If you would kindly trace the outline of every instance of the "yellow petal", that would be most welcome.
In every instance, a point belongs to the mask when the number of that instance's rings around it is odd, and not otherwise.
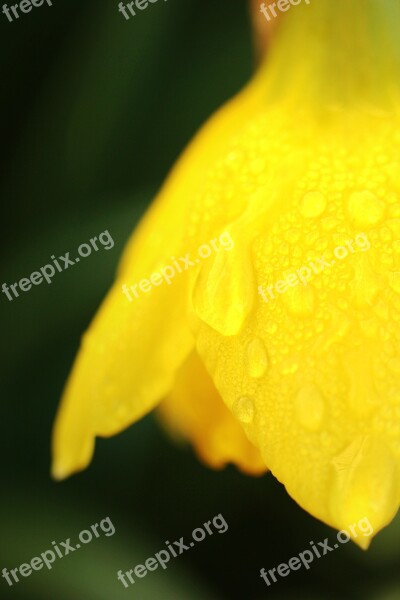
[[[175,294],[168,285],[154,290],[152,294],[137,301],[136,305],[130,304],[122,293],[120,281],[110,294],[85,337],[65,391],[55,427],[53,439],[53,451],[54,455],[53,474],[56,478],[62,478],[87,466],[93,454],[95,436],[110,436],[120,431],[152,409],[162,398],[172,385],[176,369],[193,346],[193,339],[182,316],[184,292],[183,285],[176,281]]]
[[[246,473],[256,475],[263,474],[267,470],[259,452],[247,438],[242,428],[227,408],[218,394],[211,379],[206,371],[197,354],[193,352],[182,366],[178,374],[173,388],[166,398],[160,405],[158,410],[162,420],[173,435],[188,439],[194,446],[200,458],[211,467],[219,469],[223,467],[228,463],[232,463]]]
[[[182,255],[182,240],[175,235],[181,225],[178,218],[165,220],[165,207],[155,204],[144,220],[127,248],[117,280],[83,339],[73,370],[65,390],[53,433],[53,477],[60,479],[87,466],[93,454],[95,436],[110,436],[120,431],[153,409],[171,387],[177,369],[193,347],[193,337],[184,318],[187,305],[188,276],[184,273],[177,275],[173,283],[156,279],[157,285],[143,293],[137,286],[144,279],[148,279],[170,262],[171,257]],[[137,287],[129,293],[131,302],[121,289],[124,284]]]
[[[241,423],[252,442],[259,448],[267,465],[300,505],[323,521],[339,529],[348,529],[367,517],[376,533],[393,519],[400,504],[400,284],[400,251],[399,104],[398,85],[393,75],[396,63],[390,50],[394,38],[389,34],[384,52],[378,54],[378,67],[371,60],[368,38],[384,41],[382,22],[388,24],[387,15],[376,10],[377,23],[363,15],[361,2],[351,2],[346,9],[346,48],[333,47],[313,57],[313,48],[322,33],[321,18],[331,14],[335,6],[322,2],[310,11],[310,24],[302,12],[297,23],[289,20],[270,62],[265,64],[249,93],[260,102],[242,129],[231,136],[231,149],[240,148],[242,164],[251,177],[245,210],[247,224],[235,234],[235,260],[214,256],[200,274],[194,293],[194,307],[201,323],[196,346],[224,401]],[[240,190],[244,169],[232,172],[223,156],[214,170]],[[358,47],[357,60],[343,72],[345,52]],[[330,63],[338,55],[339,81],[331,81]],[[263,295],[249,301],[246,286],[261,287]],[[365,548],[371,540],[354,530],[353,540]],[[349,28],[358,18],[359,38],[350,37]],[[331,25],[330,36],[345,26],[336,19]],[[240,192],[230,200],[240,206],[242,199]],[[319,27],[314,37],[309,24]],[[236,310],[223,308],[234,302]]]

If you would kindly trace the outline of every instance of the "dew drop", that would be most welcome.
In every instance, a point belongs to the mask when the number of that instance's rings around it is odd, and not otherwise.
[[[208,325],[223,335],[235,335],[239,332],[252,308],[254,300],[254,275],[253,266],[248,254],[243,248],[243,244],[237,243],[233,234],[234,245],[229,252],[217,253],[212,260],[204,261],[196,282],[193,295],[193,303],[196,314]]]
[[[307,193],[306,193],[301,202],[300,207],[300,211],[303,216],[307,218],[312,218],[317,217],[321,215],[325,212],[327,205],[327,201],[325,195],[318,191],[312,191]]]
[[[248,371],[251,377],[258,378],[262,377],[268,369],[269,364],[269,360],[267,352],[263,342],[260,338],[255,338],[248,344],[247,349],[247,365]]]
[[[244,396],[237,399],[234,403],[232,409],[235,416],[243,423],[249,423],[253,422],[255,410],[253,401],[248,397]]]
[[[359,227],[370,227],[376,225],[383,219],[385,212],[385,203],[372,192],[365,190],[365,191],[352,192],[348,201],[348,210],[350,217],[355,225]]]
[[[325,403],[324,398],[318,387],[313,384],[308,384],[300,389],[295,399],[295,408],[298,420],[302,426],[312,431],[316,431],[320,428],[325,412]]]

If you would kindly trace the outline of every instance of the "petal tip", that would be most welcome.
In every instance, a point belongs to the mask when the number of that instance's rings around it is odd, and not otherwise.
[[[67,478],[71,473],[66,469],[57,464],[53,464],[50,471],[51,478],[55,481],[61,481]]]

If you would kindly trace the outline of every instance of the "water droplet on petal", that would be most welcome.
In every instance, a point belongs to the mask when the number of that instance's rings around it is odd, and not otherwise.
[[[193,297],[194,308],[198,316],[211,327],[223,335],[235,335],[239,332],[252,308],[254,300],[254,278],[253,265],[245,248],[235,239],[233,247],[228,251],[221,251],[203,264],[196,282]]]
[[[267,352],[263,342],[260,338],[256,338],[250,342],[247,347],[247,365],[248,371],[251,377],[258,378],[262,377],[268,369],[269,361]]]
[[[232,409],[234,414],[238,419],[240,421],[247,424],[252,422],[254,418],[255,409],[253,401],[249,397],[243,396],[236,400],[233,405]]]

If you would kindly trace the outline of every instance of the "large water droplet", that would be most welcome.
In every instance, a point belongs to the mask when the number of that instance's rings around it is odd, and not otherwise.
[[[351,194],[348,201],[348,211],[351,219],[357,227],[371,227],[379,223],[383,219],[385,212],[385,202],[371,192],[366,190],[364,191],[358,191]]]
[[[323,395],[316,385],[312,384],[308,384],[300,389],[295,399],[295,408],[298,419],[301,425],[310,430],[317,431],[320,427],[324,417],[325,409],[325,401]]]
[[[232,409],[235,416],[243,423],[247,424],[252,422],[254,418],[255,410],[254,403],[248,396],[244,396],[237,399],[234,403]]]
[[[267,352],[263,342],[260,338],[255,338],[248,344],[247,349],[247,354],[246,358],[248,371],[251,377],[258,378],[262,377],[268,369],[269,361]]]
[[[311,191],[306,194],[303,198],[300,205],[300,211],[303,216],[307,218],[314,218],[319,216],[324,213],[327,206],[327,200],[325,196],[321,192],[317,191]]]
[[[197,279],[193,295],[193,302],[196,313],[208,325],[223,335],[235,335],[239,332],[252,308],[254,300],[254,276],[252,263],[243,243],[239,243],[234,239],[235,246],[228,251],[221,251],[203,264]]]

